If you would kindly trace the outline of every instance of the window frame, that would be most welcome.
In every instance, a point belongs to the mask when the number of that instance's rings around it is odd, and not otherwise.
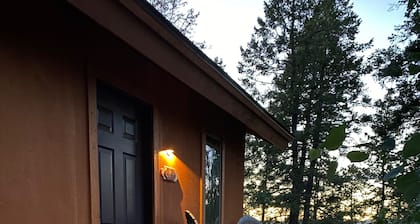
[[[221,165],[220,172],[220,178],[221,182],[219,188],[220,193],[219,204],[219,223],[223,223],[224,215],[224,193],[225,186],[224,188],[225,180],[224,182],[225,172],[224,173],[225,165],[225,144],[223,138],[213,134],[206,132],[204,132],[202,136],[202,158],[201,174],[202,172],[201,181],[201,196],[200,200],[201,204],[201,223],[206,224],[206,202],[205,204],[206,196],[206,189],[205,191],[206,183],[206,169],[205,171],[206,165],[206,154],[207,138],[211,138],[211,139],[219,142],[220,148],[220,155],[221,159],[220,164]],[[209,223],[212,224],[214,223]]]

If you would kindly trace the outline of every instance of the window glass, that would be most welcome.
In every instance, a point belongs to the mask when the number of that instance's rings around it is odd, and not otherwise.
[[[208,136],[206,137],[205,154],[205,165],[204,169],[205,175],[205,184],[204,188],[205,196],[205,224],[220,224],[221,204],[221,199],[222,163],[221,142],[214,138]]]

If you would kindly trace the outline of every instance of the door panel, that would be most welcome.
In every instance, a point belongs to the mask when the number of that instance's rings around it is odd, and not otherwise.
[[[125,179],[125,188],[126,196],[125,194],[126,203],[126,207],[128,223],[131,224],[136,223],[136,211],[135,213],[136,206],[135,197],[136,199],[135,176],[135,163],[136,159],[135,157],[131,155],[126,154],[124,155]]]
[[[101,223],[105,223],[109,224],[114,223],[114,191],[113,158],[113,150],[102,147],[99,147],[99,158],[100,180],[100,189],[101,211]]]
[[[143,127],[139,127],[139,121],[142,120],[142,113],[137,108],[135,101],[130,100],[106,88],[100,89],[98,91],[97,107],[98,127],[99,170],[100,174],[100,187],[101,223],[112,224],[143,224],[143,219],[138,215],[143,213],[144,205],[140,203],[143,194],[140,190],[149,188],[140,187],[139,184],[144,175],[140,172],[143,165],[139,164],[141,160],[138,156],[143,154],[141,145],[142,141],[140,134]]]

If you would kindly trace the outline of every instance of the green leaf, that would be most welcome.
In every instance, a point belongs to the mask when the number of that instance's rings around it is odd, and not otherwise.
[[[384,180],[387,181],[394,178],[400,174],[403,170],[403,166],[398,166],[400,167],[397,167],[391,170],[384,176]]]
[[[406,158],[411,157],[409,156],[414,156],[420,153],[420,133],[416,133],[411,136],[411,137],[407,142],[404,147],[402,153],[402,155]]]
[[[390,151],[394,149],[395,147],[395,140],[392,138],[386,138],[383,143],[380,147],[382,150],[386,151]]]
[[[347,154],[347,158],[352,162],[361,162],[367,159],[368,159],[369,155],[367,153],[360,151],[352,151]]]
[[[315,160],[321,156],[321,150],[319,149],[311,149],[309,152],[309,156],[310,160]]]
[[[413,199],[414,198],[420,194],[420,187],[419,189],[420,183],[420,175],[419,171],[415,172],[411,172],[397,178],[396,183],[397,190],[401,192],[405,198],[409,199]]]
[[[335,150],[341,146],[346,136],[345,131],[346,126],[344,125],[340,125],[340,126],[332,128],[328,135],[324,144],[325,147],[329,150]]]
[[[338,162],[336,161],[331,161],[328,166],[327,177],[330,179],[332,179],[334,176],[336,172],[336,170],[338,166]]]

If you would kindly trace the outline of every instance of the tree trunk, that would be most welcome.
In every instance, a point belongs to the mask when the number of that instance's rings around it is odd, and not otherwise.
[[[381,194],[380,192],[381,197],[381,201],[379,207],[378,205],[378,209],[377,213],[379,214],[383,209],[385,205],[386,196],[385,193],[385,182],[384,178],[385,174],[385,159],[383,155],[382,154],[381,163]]]
[[[317,195],[314,198],[314,204],[313,215],[312,220],[315,221],[317,220],[318,209],[319,205],[318,198],[318,194],[314,194]],[[318,178],[314,177],[315,179],[315,189],[319,189],[320,180],[319,176]]]
[[[298,157],[299,157],[298,144],[297,139],[293,140],[291,148],[292,152],[292,177],[291,175],[292,183],[291,198],[290,205],[289,224],[298,224],[301,200],[302,178],[302,174],[300,169]],[[290,57],[291,69],[292,77],[297,77],[295,47],[296,49],[295,32],[295,18],[294,13],[296,12],[295,7],[295,0],[292,1],[291,13],[292,17],[291,16],[290,37]],[[292,79],[291,86],[292,90],[292,98],[293,110],[292,114],[291,125],[292,133],[295,134],[297,130],[298,119],[298,115],[299,95],[297,86]]]
[[[293,140],[291,150],[292,148],[292,177],[291,175],[292,183],[291,198],[290,205],[289,224],[298,224],[301,196],[301,189],[302,183],[300,176],[301,176],[298,161],[298,153],[297,140]],[[295,125],[294,128],[296,131],[297,122],[293,122],[293,120],[298,120],[292,118],[292,123],[296,123],[296,127]]]
[[[354,207],[353,192],[353,185],[351,185],[350,188],[350,197],[351,203],[350,214],[351,222],[352,224],[356,223],[354,221]]]
[[[315,173],[317,172],[316,167],[317,159],[310,161],[310,165],[308,175],[305,191],[303,196],[304,198],[304,214],[302,224],[308,224],[310,220],[310,214],[311,200],[313,192],[314,180]],[[314,106],[314,111],[317,116],[314,122],[313,131],[313,147],[318,148],[321,141],[320,136],[321,125],[323,116],[322,115],[322,103],[319,99]],[[305,118],[309,124],[311,121],[311,116]],[[323,80],[323,74],[321,72],[320,80],[321,84]],[[321,97],[322,93],[319,93],[317,95]]]
[[[381,196],[381,200],[382,204],[381,205],[381,209],[383,209],[385,205],[386,196],[385,193],[385,186],[386,188],[385,183],[386,185],[385,180],[385,160],[383,157],[382,162],[382,179],[381,177],[382,183]]]
[[[307,182],[305,191],[304,196],[304,215],[302,224],[307,224],[309,223],[310,213],[311,200],[313,188],[313,182],[314,184],[313,178],[314,180],[314,175],[316,167],[316,160],[312,160],[310,164],[310,167],[308,177],[308,182]]]
[[[265,203],[263,204],[262,205],[262,209],[261,207],[262,211],[261,217],[261,221],[263,224],[265,220],[265,216],[266,204]]]

